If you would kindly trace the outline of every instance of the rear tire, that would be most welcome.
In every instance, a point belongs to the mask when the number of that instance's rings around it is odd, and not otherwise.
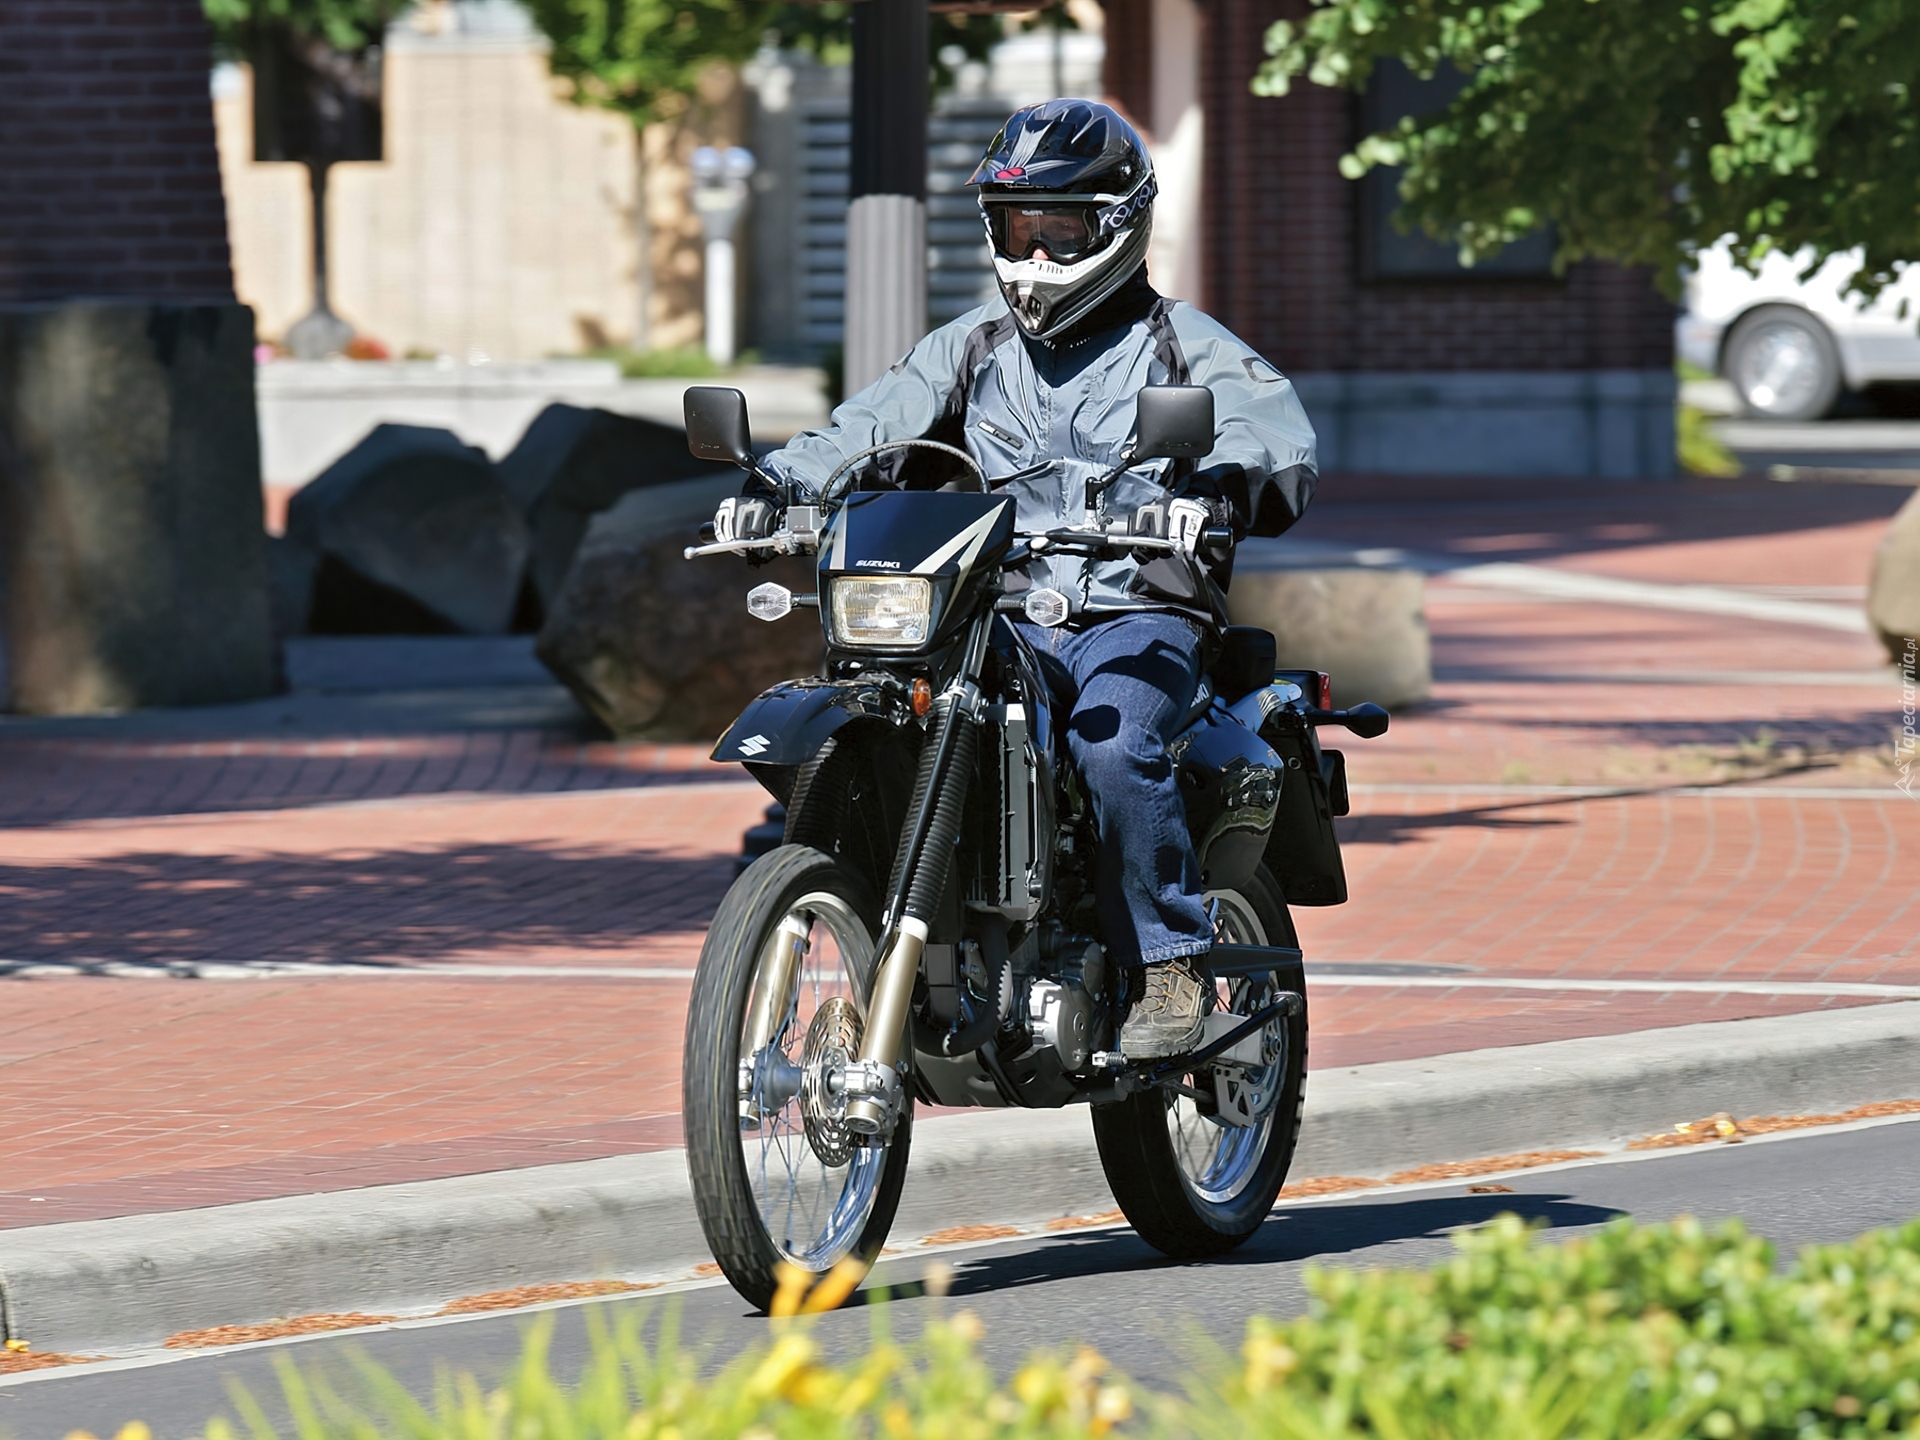
[[[1231,1252],[1256,1232],[1273,1208],[1297,1143],[1304,1103],[1308,1024],[1304,1003],[1299,1013],[1269,1026],[1269,1051],[1280,1050],[1268,1073],[1278,1089],[1261,1122],[1251,1127],[1229,1126],[1205,1113],[1192,1099],[1161,1088],[1136,1094],[1119,1103],[1092,1108],[1093,1127],[1106,1178],[1122,1211],[1141,1238],[1162,1252],[1177,1259],[1202,1259]],[[1263,864],[1245,886],[1208,895],[1220,901],[1220,941],[1298,948],[1297,938],[1280,887]],[[1302,969],[1297,964],[1261,977],[1236,977],[1231,989],[1222,981],[1219,1001],[1246,1015],[1281,991],[1305,993]]]
[[[856,1146],[847,1164],[827,1165],[808,1133],[806,1115],[819,1094],[793,1077],[804,1072],[808,1037],[832,1028],[812,1022],[835,1002],[850,1003],[864,1020],[874,961],[876,907],[864,882],[833,857],[806,846],[782,845],[751,865],[730,888],[718,909],[701,954],[688,1013],[683,1063],[684,1126],[694,1201],[709,1246],[725,1277],[748,1302],[764,1310],[773,1298],[782,1261],[819,1273],[851,1255],[870,1265],[881,1249],[897,1209],[910,1151],[912,1108],[909,1100],[886,1146]],[[782,923],[791,919],[809,938],[768,1044],[743,1081],[740,1061],[757,985],[783,944]]]

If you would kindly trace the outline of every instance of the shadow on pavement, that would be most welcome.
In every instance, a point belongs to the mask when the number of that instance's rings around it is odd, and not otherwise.
[[[1439,1238],[1454,1230],[1485,1225],[1501,1214],[1512,1213],[1553,1230],[1600,1225],[1624,1212],[1576,1201],[1564,1194],[1454,1195],[1415,1196],[1278,1210],[1243,1248],[1211,1261],[1185,1262],[1168,1259],[1127,1229],[1075,1235],[1070,1232],[1019,1253],[955,1256],[951,1297],[961,1299],[1104,1274],[1196,1264],[1229,1267],[1273,1264],[1354,1253],[1397,1241]],[[918,1298],[927,1292],[918,1280],[902,1284],[880,1285],[859,1292],[854,1303],[871,1305]]]
[[[335,855],[130,853],[78,862],[0,865],[0,955],[17,967],[53,963],[84,973],[107,956],[120,968],[202,961],[289,961],[380,964],[550,945],[585,954],[627,948],[637,936],[704,929],[735,873],[733,855],[690,856],[550,844],[471,843],[426,849],[394,848]]]

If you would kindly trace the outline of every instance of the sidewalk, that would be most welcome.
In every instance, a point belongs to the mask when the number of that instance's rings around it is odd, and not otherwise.
[[[595,743],[556,687],[297,695],[255,706],[88,722],[0,721],[0,1049],[1,1229],[616,1156],[678,1143],[678,1044],[689,970],[762,792],[692,748]],[[1900,691],[1866,635],[1642,607],[1533,599],[1438,577],[1429,585],[1437,699],[1379,741],[1346,743],[1356,794],[1344,831],[1353,903],[1296,913],[1309,959],[1316,1069],[1731,1018],[1870,1006],[1920,984],[1920,806],[1895,790],[1888,755]],[[1682,586],[1703,583],[1851,604],[1898,488],[1752,484],[1469,486],[1330,480],[1301,537],[1413,548]]]

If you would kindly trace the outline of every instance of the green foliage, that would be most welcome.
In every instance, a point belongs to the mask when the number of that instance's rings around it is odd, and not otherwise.
[[[244,56],[251,29],[263,24],[283,25],[300,35],[319,38],[340,51],[355,52],[379,42],[388,24],[406,7],[407,0],[201,0],[215,35],[216,45],[225,55]]]
[[[1858,246],[1866,253],[1852,284],[1861,295],[1877,294],[1920,250],[1920,7],[1910,0],[1320,0],[1302,22],[1276,22],[1265,38],[1269,57],[1254,82],[1257,93],[1281,96],[1302,75],[1315,84],[1360,88],[1380,60],[1397,57],[1422,76],[1450,63],[1469,80],[1448,109],[1365,138],[1341,165],[1353,177],[1378,164],[1405,166],[1401,189],[1407,222],[1459,242],[1464,260],[1486,255],[1549,222],[1557,228],[1559,264],[1589,256],[1656,266],[1669,283],[1679,263],[1730,235],[1739,261],[1754,266],[1769,250],[1809,251],[1812,266]]]
[[[551,71],[573,83],[575,99],[628,114],[638,124],[673,118],[685,110],[701,72],[713,63],[734,64],[747,59],[759,45],[766,23],[767,5],[732,0],[524,0],[538,25],[552,41]]]
[[[1692,405],[1680,404],[1676,411],[1676,451],[1681,465],[1690,474],[1724,477],[1736,476],[1742,473],[1741,463],[1712,432],[1707,414]]]
[[[594,349],[583,352],[586,358],[611,359],[619,364],[625,378],[681,377],[694,378],[712,378],[723,374],[723,369],[714,362],[703,347],[696,344],[642,351],[613,347]],[[750,353],[741,356],[736,363],[743,365],[755,363],[755,356]]]
[[[751,0],[525,0],[539,26],[553,43],[550,61],[553,72],[573,82],[575,99],[626,113],[638,124],[675,117],[684,111],[703,70],[714,63],[739,64],[765,43],[809,50],[833,63],[845,63],[851,55],[851,3],[755,3]],[[947,52],[957,45],[965,58],[980,58],[1005,34],[999,16],[943,13],[930,16],[929,57],[935,89],[950,83],[955,69]],[[208,0],[212,3],[240,3],[244,0]]]
[[[1616,1220],[1587,1241],[1541,1246],[1510,1216],[1458,1240],[1459,1254],[1431,1271],[1317,1271],[1310,1278],[1317,1313],[1289,1324],[1255,1321],[1249,1326],[1244,1368],[1217,1397],[1198,1397],[1188,1413],[1204,1440],[1256,1434],[1307,1440],[1363,1436],[1492,1440],[1622,1440],[1626,1437],[1719,1440],[1909,1433],[1920,1421],[1920,1223],[1803,1253],[1791,1273],[1775,1275],[1773,1248],[1734,1222],[1710,1232],[1691,1219],[1657,1227]]]

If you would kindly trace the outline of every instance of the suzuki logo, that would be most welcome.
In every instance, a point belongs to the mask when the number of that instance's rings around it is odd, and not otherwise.
[[[764,735],[757,734],[739,742],[739,749],[741,754],[749,758],[757,757],[770,748],[770,743]]]

